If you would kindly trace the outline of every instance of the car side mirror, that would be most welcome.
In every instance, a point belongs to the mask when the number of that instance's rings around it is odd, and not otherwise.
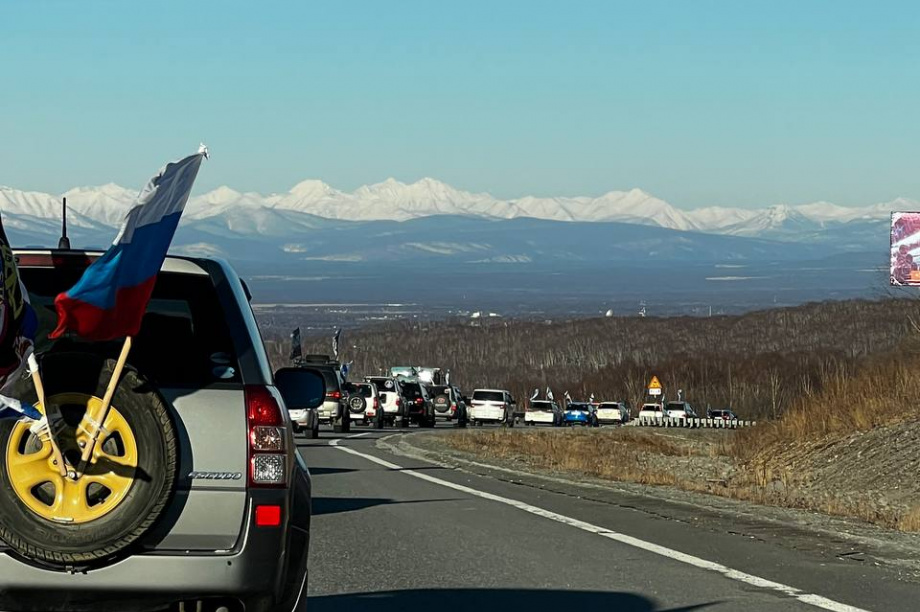
[[[325,379],[320,371],[308,368],[289,367],[278,370],[275,374],[275,385],[281,394],[287,408],[291,410],[316,408],[324,402],[326,389]]]

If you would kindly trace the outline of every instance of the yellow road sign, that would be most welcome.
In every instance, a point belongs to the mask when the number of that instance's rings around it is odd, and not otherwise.
[[[657,376],[653,376],[650,383],[649,384],[648,388],[651,389],[659,389],[663,388]]]

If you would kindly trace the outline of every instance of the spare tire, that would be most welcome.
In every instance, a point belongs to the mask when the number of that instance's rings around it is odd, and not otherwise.
[[[365,412],[367,405],[366,399],[362,396],[358,395],[352,395],[348,400],[348,405],[351,412],[357,414],[362,414]]]
[[[448,395],[444,394],[439,394],[434,398],[434,402],[435,410],[442,413],[448,411],[450,407],[450,399]]]
[[[94,567],[122,558],[155,525],[173,496],[177,473],[177,436],[167,403],[153,386],[128,366],[121,376],[99,441],[84,475],[76,480],[61,477],[51,455],[50,443],[31,434],[27,421],[0,421],[0,538],[20,557],[50,568]],[[79,464],[80,443],[88,440],[85,417],[88,406],[99,404],[112,375],[115,361],[87,353],[47,354],[42,361],[42,374],[47,402],[59,405],[66,425],[60,441],[62,452],[72,466]],[[12,394],[24,401],[38,402],[30,379],[17,383]]]

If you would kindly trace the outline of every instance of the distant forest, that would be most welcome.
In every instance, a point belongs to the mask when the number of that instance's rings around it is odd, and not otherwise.
[[[778,418],[795,400],[818,393],[827,381],[854,376],[863,365],[916,352],[920,303],[905,298],[814,303],[796,307],[760,311],[738,316],[653,318],[600,318],[548,323],[502,320],[389,324],[342,332],[341,360],[353,362],[353,378],[379,373],[392,365],[435,366],[450,370],[453,381],[467,393],[478,387],[508,388],[520,401],[529,398],[535,388],[551,388],[558,400],[567,390],[576,399],[587,399],[593,392],[598,400],[625,400],[634,408],[646,400],[645,389],[652,375],[659,376],[668,399],[675,399],[679,388],[701,415],[707,407],[733,409],[744,419]],[[276,366],[285,363],[289,354],[289,338],[266,337],[266,344]],[[331,353],[331,332],[323,337],[304,337],[305,353]]]

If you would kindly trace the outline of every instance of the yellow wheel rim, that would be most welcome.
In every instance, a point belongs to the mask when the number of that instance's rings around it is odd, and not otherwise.
[[[130,427],[116,407],[112,406],[103,424],[104,430],[100,435],[85,473],[77,480],[63,477],[53,459],[50,440],[38,438],[31,433],[29,423],[19,421],[14,427],[6,448],[6,466],[14,492],[31,511],[49,521],[71,524],[87,523],[99,519],[112,511],[125,499],[133,484],[138,461],[137,443]],[[82,446],[89,442],[87,415],[97,410],[102,402],[101,398],[77,393],[62,393],[47,398],[48,402],[60,406],[65,413],[65,421],[74,422],[79,417],[79,427],[66,427],[60,441],[62,452],[71,466],[77,467]]]

